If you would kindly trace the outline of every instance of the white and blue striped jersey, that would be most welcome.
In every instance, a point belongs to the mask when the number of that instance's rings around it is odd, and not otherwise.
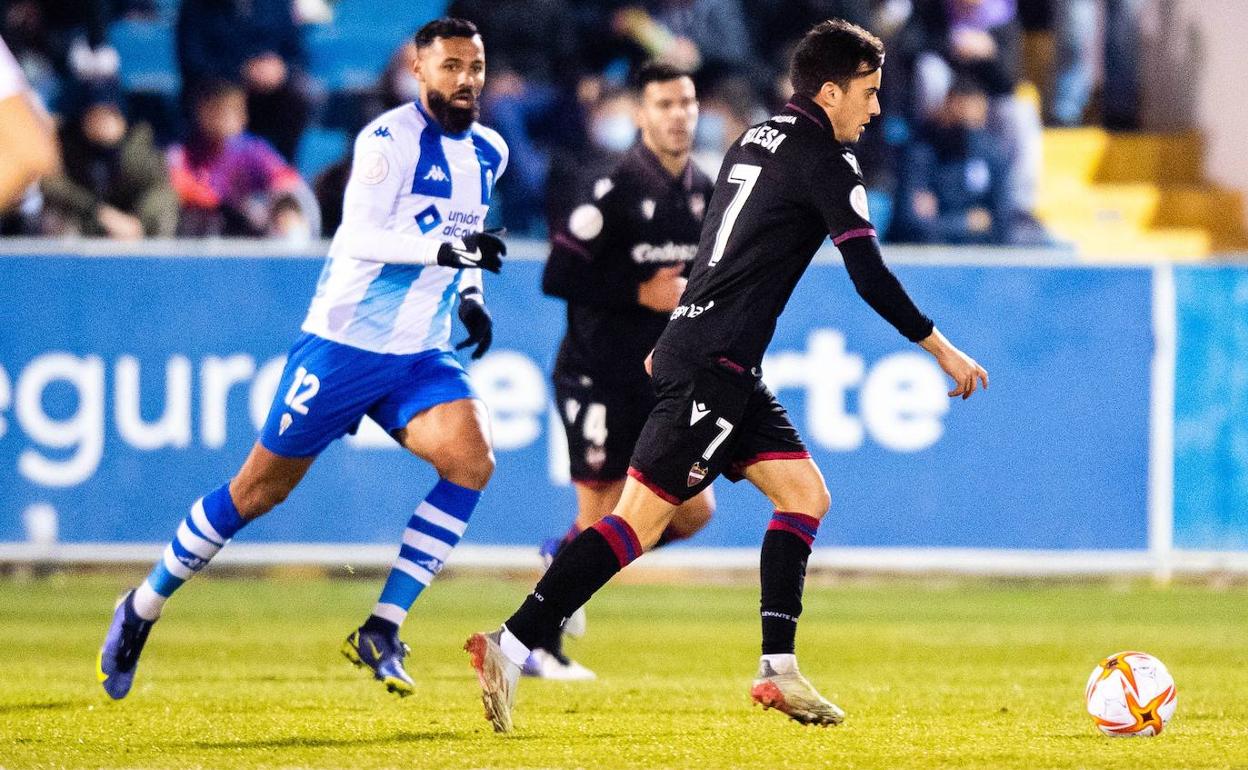
[[[480,270],[462,270],[436,266],[436,254],[441,245],[483,230],[493,187],[507,166],[508,148],[497,132],[476,123],[462,134],[448,133],[415,102],[386,112],[364,128],[356,138],[351,175],[345,193],[342,223],[336,232],[302,330],[347,345],[379,353],[406,354],[449,348],[452,312],[458,291],[472,285],[480,286]]]

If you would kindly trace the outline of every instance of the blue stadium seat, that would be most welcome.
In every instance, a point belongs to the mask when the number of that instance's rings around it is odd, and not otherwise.
[[[370,30],[362,28],[344,31],[334,27],[316,27],[309,30],[305,36],[308,59],[308,72],[328,92],[344,90],[366,90],[376,82],[401,38],[384,29]]]
[[[309,126],[301,137],[296,156],[296,165],[301,176],[310,183],[322,170],[339,159],[346,152],[350,139],[347,132],[327,129],[317,126]]]
[[[120,77],[125,90],[177,96],[180,88],[180,76],[175,56],[173,28],[165,23],[141,21],[118,21],[109,27],[109,39],[118,52],[120,59]]]
[[[449,4],[448,0],[341,0],[334,5],[334,27],[344,30],[369,29],[373,30],[392,29],[399,33],[398,40],[409,36],[425,23],[444,14]]]

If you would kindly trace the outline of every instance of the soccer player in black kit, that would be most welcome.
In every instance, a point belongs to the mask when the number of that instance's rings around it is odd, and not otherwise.
[[[689,160],[699,107],[690,75],[668,64],[653,63],[642,66],[633,80],[638,102],[635,117],[641,135],[610,174],[593,180],[556,227],[543,279],[543,291],[567,301],[567,332],[560,347],[553,374],[556,404],[567,435],[571,477],[577,494],[578,514],[565,537],[544,542],[541,553],[546,560],[613,510],[620,497],[635,444],[657,398],[644,362],[677,306],[687,281],[684,275],[695,256],[714,183]],[[523,670],[528,675],[564,680],[591,679],[594,673],[563,655],[560,632],[538,643]],[[705,526],[713,512],[713,493],[709,487],[678,507],[658,544],[687,538]],[[584,633],[584,610],[577,610],[565,625],[566,632],[577,637]]]
[[[519,668],[532,646],[638,555],[656,543],[678,504],[704,489],[718,474],[746,478],[769,498],[775,509],[764,536],[760,556],[762,655],[750,697],[803,723],[830,725],[842,723],[845,712],[822,697],[798,670],[794,643],[807,561],[820,521],[831,503],[824,481],[784,410],[759,379],[762,356],[792,290],[825,238],[837,245],[857,291],[871,307],[909,339],[927,350],[955,383],[949,395],[967,398],[988,381],[987,371],[951,344],[919,310],[882,261],[852,145],[878,111],[884,46],[868,32],[840,19],[816,24],[794,50],[791,77],[795,95],[781,113],[745,132],[728,152],[719,175],[688,286],[653,352],[653,378],[658,401],[644,428],[631,461],[628,480],[616,510],[566,545],[519,609],[497,632],[475,634],[465,643],[480,682],[487,718],[499,732],[510,730]]]

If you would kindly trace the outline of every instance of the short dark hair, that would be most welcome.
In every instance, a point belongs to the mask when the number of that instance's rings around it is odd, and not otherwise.
[[[793,54],[791,69],[791,82],[795,93],[812,97],[828,82],[833,82],[843,89],[847,89],[850,81],[856,77],[876,72],[883,65],[885,50],[881,40],[861,27],[841,19],[831,19],[815,25],[801,40]]]
[[[692,76],[688,71],[667,63],[658,61],[648,61],[637,70],[632,79],[633,89],[639,96],[650,83],[661,83]]]
[[[460,37],[471,38],[480,34],[474,23],[465,19],[449,17],[441,17],[426,24],[418,30],[414,37],[414,42],[418,49],[426,48],[438,38],[455,38]]]
[[[196,84],[191,93],[191,104],[197,107],[217,100],[229,95],[245,95],[245,89],[240,85],[229,80],[221,78],[208,78]]]

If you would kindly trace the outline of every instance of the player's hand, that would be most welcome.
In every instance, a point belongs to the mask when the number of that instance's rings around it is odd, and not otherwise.
[[[477,345],[470,357],[474,360],[481,358],[490,348],[492,341],[492,317],[484,305],[480,291],[474,286],[461,293],[458,315],[468,333],[468,337],[456,345],[456,351],[470,346]]]
[[[937,329],[933,329],[932,335],[918,343],[933,355],[939,365],[955,381],[955,387],[947,393],[949,397],[960,397],[964,400],[974,393],[978,383],[982,383],[984,390],[988,388],[989,380],[987,371],[973,359],[951,344]]]
[[[653,348],[645,358],[644,363],[644,369],[648,375],[653,376],[652,370],[653,360]]]
[[[669,265],[661,268],[649,279],[641,283],[638,288],[638,304],[657,312],[670,313],[678,307],[680,298],[688,281],[683,277],[684,265]]]
[[[478,233],[470,234],[462,238],[463,248],[444,242],[437,253],[437,264],[446,267],[466,269],[477,268],[496,273],[500,272],[502,264],[501,257],[506,254],[506,246],[500,236],[506,233],[504,229],[497,229]]]

